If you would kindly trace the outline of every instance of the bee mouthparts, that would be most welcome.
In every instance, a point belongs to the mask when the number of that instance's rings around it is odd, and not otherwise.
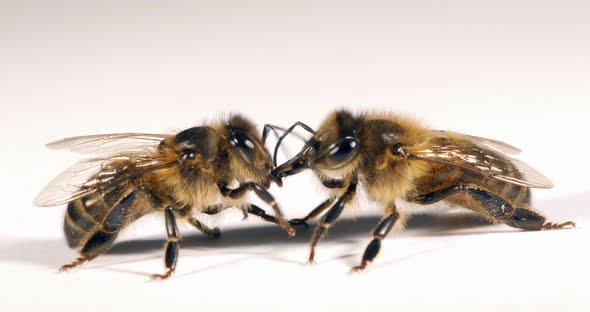
[[[274,172],[270,174],[272,181],[273,181],[280,187],[284,186],[283,185],[282,179],[276,175],[275,176]]]

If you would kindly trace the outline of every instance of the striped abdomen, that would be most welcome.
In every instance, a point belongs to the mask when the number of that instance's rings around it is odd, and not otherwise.
[[[416,188],[417,194],[426,194],[454,187],[459,185],[475,187],[482,190],[499,197],[508,203],[513,207],[526,208],[530,208],[531,195],[529,187],[514,184],[493,178],[486,175],[485,171],[470,170],[456,166],[444,164],[431,164],[432,168],[429,174],[417,181]],[[475,150],[479,152],[470,154],[479,159],[478,161],[490,168],[501,168],[505,176],[521,179],[522,174],[515,165],[503,156],[490,150],[463,142],[463,144],[467,145],[466,150]],[[449,196],[446,200],[454,205],[469,208],[482,212],[486,211],[476,199],[472,195],[467,192],[452,192],[453,195]]]
[[[482,175],[471,172],[463,172],[462,181],[467,184],[479,187],[495,195],[500,197],[511,204],[514,207],[527,208],[530,206],[531,198],[531,193],[529,187],[519,185],[492,178],[484,178]],[[523,175],[515,165],[508,161],[502,156],[489,151],[486,151],[496,157],[488,160],[490,165],[499,167],[503,169],[504,175],[513,178],[522,179]]]
[[[479,182],[478,185],[492,193],[500,197],[510,203],[513,207],[526,208],[530,208],[531,198],[531,193],[529,187],[522,186],[493,179],[486,179]],[[517,173],[514,177],[520,178]]]
[[[69,246],[80,250],[83,255],[92,250],[92,255],[86,255],[90,257],[100,254],[108,249],[120,231],[127,225],[154,209],[154,202],[146,190],[134,189],[127,185],[122,185],[103,193],[98,192],[73,201],[68,204],[64,222],[64,231]],[[93,248],[95,244],[100,244],[102,248]]]

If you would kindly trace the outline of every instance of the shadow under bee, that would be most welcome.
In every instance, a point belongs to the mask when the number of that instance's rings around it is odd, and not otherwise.
[[[204,255],[213,251],[225,252],[237,247],[260,246],[282,246],[297,245],[306,246],[313,231],[311,227],[307,230],[303,227],[298,229],[298,235],[289,239],[280,228],[264,225],[257,225],[251,227],[222,229],[222,236],[218,239],[211,239],[198,232],[186,233],[181,242],[182,246],[188,250],[197,250]],[[57,269],[59,265],[71,257],[70,253],[64,252],[66,246],[61,238],[47,240],[12,240],[12,244],[2,249],[0,253],[0,261],[6,261],[32,264]],[[468,212],[464,214],[418,215],[413,217],[407,224],[408,231],[404,232],[403,236],[416,235],[429,235],[428,232],[453,231],[459,229],[464,229],[489,225],[489,223],[477,215]],[[123,241],[116,244],[107,254],[112,255],[144,254],[149,256],[121,262],[105,256],[105,261],[96,260],[94,265],[89,264],[88,268],[101,267],[110,264],[142,261],[161,257],[160,250],[166,238],[138,239]],[[335,242],[363,239],[379,220],[378,216],[363,216],[355,219],[343,220],[334,227],[330,234]]]
[[[222,236],[218,239],[210,239],[199,233],[190,234],[182,239],[182,247],[191,249],[206,248],[208,249],[272,245],[306,245],[313,231],[311,227],[307,229],[300,227],[296,236],[291,238],[286,237],[281,229],[265,225],[260,225],[253,227],[222,230]],[[418,215],[409,220],[407,227],[414,235],[417,230],[427,236],[429,232],[450,232],[460,229],[465,229],[490,225],[485,219],[471,212],[454,214],[430,215]],[[341,241],[355,240],[359,238],[364,239],[379,220],[378,216],[365,216],[354,219],[342,220],[330,233],[336,242]],[[111,249],[107,254],[119,254],[142,253],[160,250],[164,239],[149,239],[147,240],[137,240],[121,242]],[[409,233],[404,236],[412,235]]]
[[[299,228],[295,237],[289,239],[280,228],[263,225],[255,225],[242,228],[221,228],[222,236],[218,239],[211,239],[198,232],[186,233],[181,242],[183,248],[190,252],[191,256],[209,256],[229,253],[237,248],[253,246],[268,247],[251,252],[241,250],[240,254],[245,256],[237,258],[233,257],[220,265],[210,266],[186,273],[178,274],[183,276],[216,269],[224,265],[246,261],[254,257],[292,263],[304,263],[297,257],[292,258],[276,257],[277,248],[296,246],[306,247],[313,231],[311,226],[309,229]],[[499,225],[493,226],[476,214],[462,211],[458,213],[447,213],[432,215],[416,215],[409,220],[405,231],[398,233],[390,239],[401,237],[421,237],[459,235],[478,235],[491,232],[496,233],[508,232],[517,233],[521,231]],[[60,264],[71,258],[71,253],[67,252],[65,244],[61,238],[40,240],[15,238],[10,240],[11,244],[0,249],[0,261],[28,264],[44,267],[57,271]],[[106,257],[100,257],[86,268],[121,272],[145,276],[149,276],[148,272],[136,271],[112,267],[117,264],[132,263],[161,258],[160,251],[166,237],[132,240],[117,243],[108,253]],[[355,249],[361,249],[367,238],[366,234],[378,223],[379,216],[366,216],[341,221],[331,229],[329,242],[336,244],[349,242],[358,243]],[[538,205],[554,215],[575,216],[580,226],[590,215],[590,210],[584,207],[590,200],[590,191],[570,196],[541,201]],[[336,260],[350,262],[350,252],[343,252]],[[133,255],[133,257],[122,257],[126,255]],[[358,254],[354,253],[355,261]],[[429,252],[425,250],[419,254]]]

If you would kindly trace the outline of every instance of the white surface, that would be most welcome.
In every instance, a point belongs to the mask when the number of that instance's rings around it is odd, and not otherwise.
[[[354,3],[281,5],[276,3],[204,2],[190,5],[167,2],[167,6],[128,1],[125,6],[103,1],[99,8],[64,2],[0,3],[0,96],[3,149],[1,156],[3,208],[0,224],[0,311],[48,310],[99,311],[128,308],[159,311],[181,305],[184,310],[301,310],[315,308],[354,310],[386,307],[390,310],[519,311],[588,311],[588,228],[590,200],[587,163],[590,108],[590,41],[590,11],[586,1],[496,1],[484,7],[463,1],[385,1],[359,5]],[[310,230],[290,240],[280,230],[253,219],[239,223],[240,214],[230,214],[217,222],[224,235],[214,242],[185,227],[177,275],[164,283],[145,282],[150,274],[162,270],[163,220],[146,219],[129,230],[126,241],[80,269],[67,274],[55,274],[58,267],[76,256],[67,249],[61,233],[63,208],[34,208],[30,203],[40,188],[79,156],[45,150],[43,143],[66,136],[110,132],[157,132],[186,128],[225,112],[242,111],[260,122],[288,125],[299,119],[315,127],[327,112],[343,106],[365,109],[392,109],[420,117],[434,127],[501,139],[524,149],[524,159],[555,181],[555,189],[534,192],[537,207],[556,221],[576,220],[578,229],[535,233],[514,230],[502,225],[488,226],[463,214],[419,218],[409,224],[409,229],[386,240],[376,263],[364,274],[348,275],[348,268],[358,262],[377,218],[365,217],[339,223],[318,246],[317,267],[305,267]],[[302,216],[324,198],[313,177],[306,174],[288,179],[284,189],[271,189],[290,218]]]

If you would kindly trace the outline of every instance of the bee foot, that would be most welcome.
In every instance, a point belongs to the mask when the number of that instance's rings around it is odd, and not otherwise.
[[[171,277],[174,272],[175,271],[170,269],[165,272],[167,273],[161,274],[153,274],[151,277],[152,280],[165,280]]]
[[[213,228],[210,232],[207,233],[208,237],[212,239],[216,239],[220,237],[221,236],[221,232],[219,228],[215,227],[217,228]]]
[[[78,258],[74,261],[72,263],[64,265],[60,267],[59,272],[66,272],[82,264],[87,261],[89,261],[85,258],[82,257]]]
[[[296,231],[291,225],[288,221],[282,218],[278,218],[278,224],[287,232],[289,237],[293,237],[296,235]]]
[[[352,268],[351,267],[351,272],[354,273],[363,271],[367,267],[367,263],[363,261],[361,264]]]
[[[283,228],[287,231],[289,237],[294,237],[296,234],[296,230],[288,224]]]
[[[568,226],[575,228],[576,226],[575,222],[571,221],[566,221],[568,222],[559,223],[555,223],[549,222],[544,224],[542,227],[543,230],[547,230],[562,229]]]

